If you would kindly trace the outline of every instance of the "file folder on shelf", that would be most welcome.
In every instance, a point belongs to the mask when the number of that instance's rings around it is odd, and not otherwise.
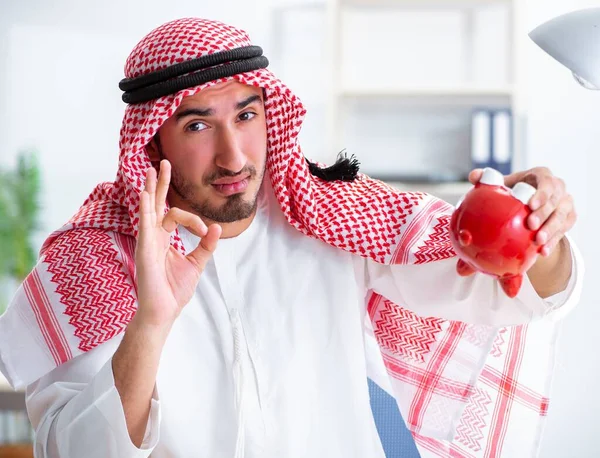
[[[513,145],[513,123],[511,110],[505,109],[499,110],[485,109],[478,109],[473,112],[471,128],[471,164],[473,168],[480,168],[491,167],[506,175],[512,173]]]

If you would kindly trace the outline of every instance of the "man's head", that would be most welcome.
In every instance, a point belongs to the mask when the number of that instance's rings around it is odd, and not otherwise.
[[[211,87],[185,98],[171,117],[163,123],[155,137],[146,148],[151,161],[166,159],[172,164],[172,179],[168,198],[170,204],[195,213],[208,220],[221,223],[229,223],[249,218],[256,208],[257,195],[263,180],[266,162],[267,142],[266,124],[263,93],[262,89],[230,80]]]
[[[305,207],[312,202],[309,190],[314,171],[321,171],[313,164],[309,164],[299,148],[298,139],[305,111],[300,100],[277,78],[267,69],[268,62],[260,47],[253,45],[245,31],[217,21],[195,18],[183,18],[163,24],[149,33],[134,47],[125,65],[125,78],[118,83],[127,104],[120,134],[119,172],[111,196],[117,205],[127,208],[131,226],[122,228],[137,235],[139,219],[139,195],[143,189],[146,169],[163,157],[172,163],[172,178],[167,203],[198,214],[204,219],[222,223],[224,237],[239,234],[250,223],[263,177],[267,177],[284,213],[291,218],[292,208]],[[174,248],[182,248],[177,232],[174,236]],[[230,183],[243,181],[247,178],[248,182],[235,185]]]

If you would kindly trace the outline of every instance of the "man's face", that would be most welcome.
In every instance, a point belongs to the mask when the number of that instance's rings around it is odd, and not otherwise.
[[[265,113],[262,89],[235,82],[227,82],[212,87],[184,99],[174,114],[163,124],[154,140],[146,147],[151,160],[168,159],[172,166],[172,178],[168,197],[170,205],[182,208],[214,222],[229,223],[249,218],[255,212],[257,196],[265,171],[267,142]]]

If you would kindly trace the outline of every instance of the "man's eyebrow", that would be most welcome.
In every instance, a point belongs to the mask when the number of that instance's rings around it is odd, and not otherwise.
[[[260,95],[255,94],[237,103],[235,109],[240,110],[253,103],[257,101],[261,101],[261,99]]]
[[[210,116],[214,114],[214,109],[206,109],[188,108],[190,109],[185,109],[175,114],[176,120],[178,121],[185,117],[190,116],[194,116],[205,117]]]
[[[174,115],[177,121],[178,121],[186,117],[191,116],[206,117],[214,115],[214,110],[210,108],[206,109],[192,108],[187,108],[189,109],[184,109]],[[260,95],[254,94],[241,101],[236,104],[235,109],[240,110],[253,103],[257,101],[261,101]]]

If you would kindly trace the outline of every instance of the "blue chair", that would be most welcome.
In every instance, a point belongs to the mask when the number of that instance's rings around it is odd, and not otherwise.
[[[417,449],[411,434],[407,429],[394,399],[371,380],[368,380],[372,411],[378,432],[387,458],[421,458]]]

